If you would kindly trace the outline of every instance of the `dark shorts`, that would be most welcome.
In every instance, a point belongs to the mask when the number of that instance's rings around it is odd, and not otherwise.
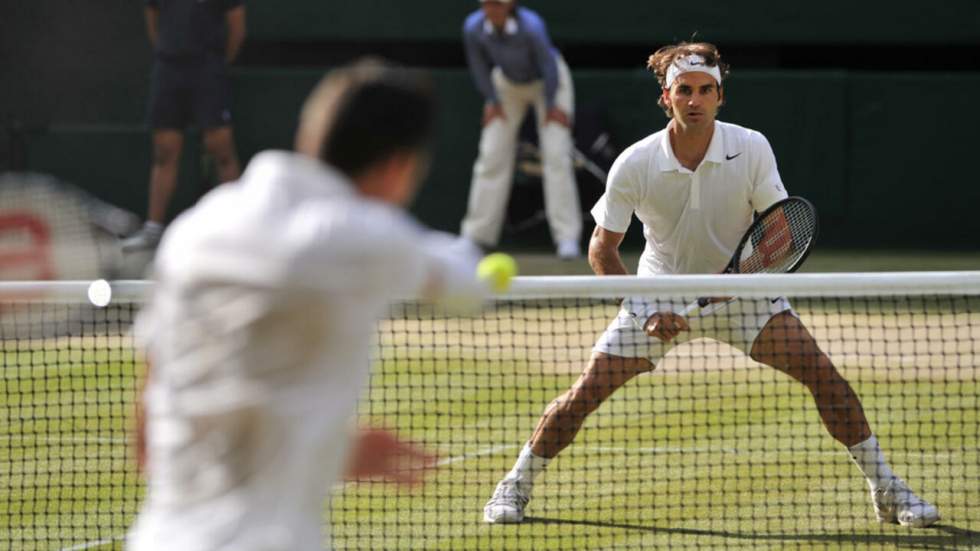
[[[152,129],[175,129],[182,130],[191,125],[205,129],[232,125],[230,108],[231,96],[227,66],[222,56],[214,55],[206,57],[174,60],[157,57],[153,67],[148,111],[148,122]]]

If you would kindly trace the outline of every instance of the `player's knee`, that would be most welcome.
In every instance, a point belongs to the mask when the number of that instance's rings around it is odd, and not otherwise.
[[[475,168],[476,176],[493,176],[505,171],[509,170],[508,157],[504,152],[491,150],[485,151],[481,150]]]
[[[235,152],[231,140],[223,136],[220,137],[216,136],[205,140],[205,148],[208,154],[212,156],[220,165],[235,161]]]
[[[180,150],[178,145],[164,142],[154,144],[153,149],[152,161],[154,165],[162,166],[167,165],[172,165],[176,164],[179,158]]]

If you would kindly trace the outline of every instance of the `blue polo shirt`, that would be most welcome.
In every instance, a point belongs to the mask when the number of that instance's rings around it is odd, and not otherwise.
[[[157,55],[164,57],[200,57],[210,54],[224,55],[227,41],[227,31],[225,23],[226,12],[243,4],[243,0],[145,0],[147,6],[158,9],[158,40],[155,51]]]
[[[480,9],[472,13],[464,21],[463,36],[468,66],[478,88],[488,102],[499,103],[491,78],[491,70],[497,66],[509,80],[519,83],[526,83],[538,80],[544,81],[546,103],[549,108],[553,106],[558,84],[557,51],[550,41],[544,21],[535,11],[518,6],[511,21],[504,30],[498,31],[491,26]]]

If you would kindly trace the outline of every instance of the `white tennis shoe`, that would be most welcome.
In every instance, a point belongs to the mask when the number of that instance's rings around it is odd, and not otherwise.
[[[878,521],[882,523],[896,523],[904,526],[920,528],[930,526],[940,518],[937,508],[919,497],[910,489],[904,481],[898,478],[893,478],[888,484],[871,491],[872,501]]]
[[[484,521],[488,523],[519,523],[523,521],[525,508],[529,500],[530,487],[519,482],[505,479],[498,484],[492,496],[484,508]]]

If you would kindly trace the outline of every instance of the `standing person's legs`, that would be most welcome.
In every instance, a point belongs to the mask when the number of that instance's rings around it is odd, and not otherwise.
[[[556,122],[545,120],[547,110],[543,97],[539,96],[535,104],[541,148],[545,209],[552,235],[557,247],[559,256],[563,258],[574,258],[580,255],[579,243],[582,229],[582,215],[574,173],[573,154],[574,145],[571,128]],[[570,122],[574,119],[574,89],[570,70],[560,55],[557,59],[559,78],[559,84],[554,105],[567,114]]]
[[[513,175],[518,131],[529,104],[519,85],[509,82],[497,68],[493,72],[493,81],[505,118],[495,118],[482,128],[478,156],[474,166],[467,212],[462,222],[461,235],[483,246],[493,246],[498,242],[506,211]]]
[[[180,130],[170,129],[153,130],[152,141],[152,154],[147,214],[147,218],[142,228],[121,242],[121,248],[125,252],[153,249],[157,246],[163,234],[167,208],[177,184],[178,169],[183,141],[183,134]]]
[[[626,358],[598,352],[594,352],[586,368],[571,388],[551,402],[546,408],[527,444],[527,448],[537,457],[552,459],[570,444],[579,431],[587,416],[592,413],[617,390],[637,375],[652,370],[654,366],[650,361],[644,358]]]
[[[823,423],[830,434],[842,444],[849,447],[869,438],[871,434],[861,403],[848,383],[835,368],[827,355],[822,352],[816,342],[797,317],[788,312],[782,312],[773,316],[759,334],[751,348],[751,358],[760,363],[773,367],[805,385],[814,398]]]
[[[539,420],[533,434],[521,451],[512,469],[498,484],[493,495],[484,507],[484,521],[490,523],[518,523],[523,521],[525,508],[529,500],[535,479],[555,456],[572,442],[588,415],[595,411],[609,396],[638,374],[652,370],[654,365],[644,358],[625,358],[594,351],[586,368],[571,388],[550,403]]]
[[[191,116],[190,95],[192,88],[190,82],[194,77],[194,68],[190,64],[157,59],[152,70],[148,115],[148,122],[152,132],[152,153],[146,222],[140,230],[122,242],[122,250],[128,252],[155,248],[162,236],[168,205],[177,184],[178,169],[183,141],[183,129],[189,124]]]
[[[231,101],[231,86],[224,57],[211,55],[202,65],[200,78],[198,78],[194,102],[195,120],[203,135],[203,143],[206,153],[214,159],[217,170],[218,181],[222,183],[239,179],[240,167],[236,151],[232,128]]]
[[[207,153],[214,159],[217,169],[217,174],[219,182],[223,183],[236,180],[240,177],[240,168],[231,126],[204,129],[203,136],[203,142]]]
[[[658,307],[654,304],[626,300],[620,312],[597,341],[586,368],[572,387],[549,404],[540,418],[532,435],[521,451],[512,469],[499,483],[484,509],[484,521],[491,523],[521,523],[536,478],[554,457],[572,442],[587,417],[622,386],[639,374],[650,371],[671,347],[699,335],[694,331],[679,337],[673,342],[665,343],[647,335],[636,321],[637,315],[644,320]]]
[[[821,418],[829,433],[849,450],[851,458],[865,476],[871,491],[872,501],[878,520],[916,527],[929,526],[938,520],[939,514],[936,508],[913,493],[904,481],[896,476],[886,461],[876,438],[870,428],[859,399],[847,381],[843,378],[803,324],[791,311],[783,311],[772,316],[759,333],[751,347],[751,357],[758,362],[774,367],[805,385],[814,398]]]
[[[153,146],[148,211],[147,220],[163,226],[166,216],[167,209],[177,184],[178,168],[183,142],[183,134],[180,130],[164,129],[153,131]]]

